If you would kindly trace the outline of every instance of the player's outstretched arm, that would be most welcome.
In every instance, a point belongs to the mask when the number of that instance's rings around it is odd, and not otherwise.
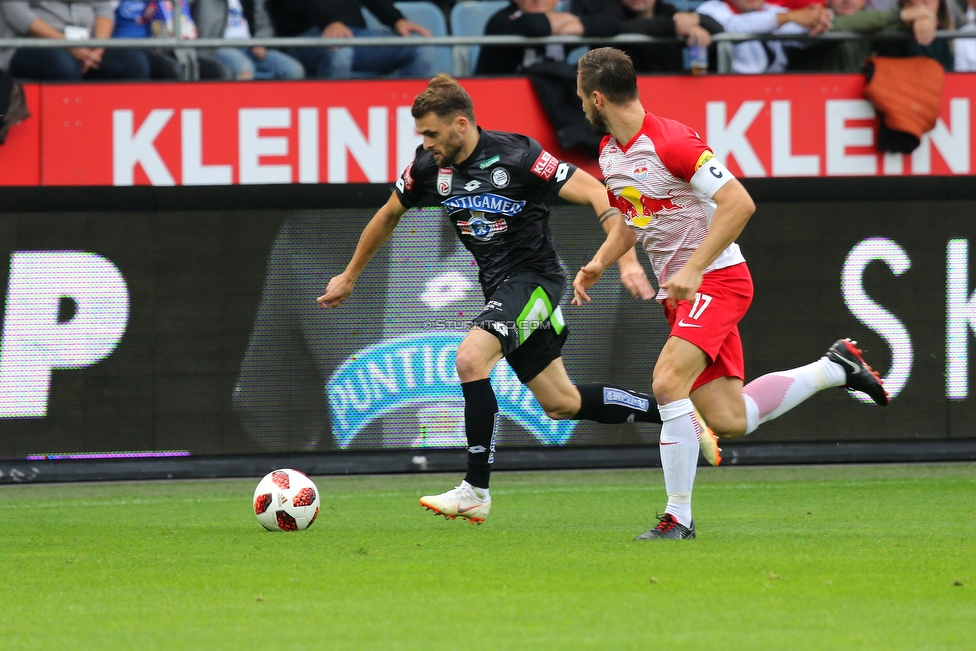
[[[627,254],[634,254],[634,247],[637,237],[633,230],[627,225],[619,211],[615,208],[611,208],[611,213],[605,223],[609,223],[610,231],[605,241],[589,263],[580,269],[573,283],[574,297],[571,304],[580,305],[591,300],[586,291],[597,282],[606,268]],[[653,291],[648,283],[647,291],[653,296]],[[645,274],[644,283],[648,282]]]
[[[613,216],[620,216],[619,210],[610,206],[606,188],[599,180],[583,170],[577,169],[559,191],[559,197],[579,205],[590,205],[594,210],[604,230],[609,236],[614,225]],[[648,300],[654,297],[654,292],[633,247],[636,237],[628,249],[612,260],[607,266],[616,261],[619,269],[621,282],[631,293],[633,297]],[[630,230],[624,223],[624,229]]]
[[[356,280],[374,254],[390,236],[406,210],[394,191],[386,204],[379,209],[364,229],[352,258],[343,272],[330,280],[325,294],[317,298],[317,303],[324,308],[335,308],[347,299],[353,291]]]
[[[717,206],[707,236],[681,269],[660,286],[669,291],[668,300],[672,307],[678,300],[692,300],[701,283],[704,270],[739,236],[755,210],[755,205],[750,195],[737,179],[731,179],[712,196]]]

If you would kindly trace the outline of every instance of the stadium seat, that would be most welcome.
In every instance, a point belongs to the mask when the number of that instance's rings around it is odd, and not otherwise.
[[[407,20],[421,25],[430,30],[433,36],[448,36],[447,25],[444,14],[439,7],[431,2],[423,1],[413,1],[409,2],[394,2],[395,6],[404,16]],[[450,46],[434,47],[434,54],[432,74],[436,74],[441,72],[452,73],[452,54]],[[363,7],[362,11],[369,29],[389,29],[386,25],[382,24],[369,10]]]
[[[695,10],[704,0],[669,0],[669,3],[676,7],[677,11],[688,12],[694,12]]]
[[[588,45],[582,45],[568,51],[566,58],[567,64],[576,65],[579,59],[590,49]],[[562,0],[557,4],[556,11],[567,12],[571,10],[571,0]]]
[[[492,15],[510,4],[505,0],[465,0],[454,5],[450,15],[451,33],[456,36],[479,36],[484,34],[485,26]],[[461,77],[470,76],[476,68],[480,46],[459,46],[454,49],[455,76]]]

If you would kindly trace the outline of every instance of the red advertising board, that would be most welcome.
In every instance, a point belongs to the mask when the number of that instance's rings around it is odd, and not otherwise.
[[[409,109],[415,95],[425,87],[422,80],[290,83],[205,83],[168,85],[48,85],[41,90],[45,111],[42,122],[42,184],[47,185],[211,185],[289,183],[380,183],[394,180],[413,157],[419,141]],[[479,122],[490,128],[527,132],[539,138],[546,147],[555,147],[555,139],[527,80],[473,80],[465,83],[474,98]]]
[[[392,182],[410,159],[419,140],[409,110],[413,98],[425,85],[417,80],[307,82],[131,84],[54,84],[27,87],[32,117],[11,131],[7,143],[0,148],[0,185],[197,185]],[[969,175],[973,169],[972,106],[976,91],[973,74],[947,74],[941,115],[936,126],[912,155],[883,155],[876,150],[877,115],[863,97],[862,75],[801,75],[674,77],[647,77],[640,80],[641,96],[648,110],[692,125],[736,174],[749,177],[929,175]],[[515,131],[533,136],[554,153],[597,172],[594,162],[562,152],[529,83],[524,79],[471,79],[462,81],[474,99],[478,123],[485,128]]]
[[[946,74],[941,114],[934,129],[924,136],[919,147],[910,155],[885,155],[876,150],[878,117],[863,95],[865,76],[853,74],[824,75],[712,76],[706,80],[690,77],[642,78],[639,84],[644,105],[651,111],[692,125],[734,173],[746,177],[938,175],[970,175],[973,170],[972,106],[976,97],[976,74]]]
[[[25,98],[31,116],[9,130],[5,143],[0,146],[0,186],[36,186],[40,184],[40,140],[41,114],[40,87],[36,85],[25,85]]]

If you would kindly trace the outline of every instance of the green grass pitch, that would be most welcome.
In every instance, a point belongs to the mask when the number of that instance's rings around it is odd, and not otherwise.
[[[0,486],[0,649],[180,649],[519,650],[528,649],[877,650],[976,649],[976,464],[941,465],[700,469],[694,496],[698,540],[634,542],[632,537],[649,527],[665,499],[660,470],[498,473],[493,478],[493,513],[483,527],[436,517],[418,506],[418,495],[449,489],[457,476],[318,477],[323,512],[309,531],[288,534],[263,531],[250,510],[256,480]]]

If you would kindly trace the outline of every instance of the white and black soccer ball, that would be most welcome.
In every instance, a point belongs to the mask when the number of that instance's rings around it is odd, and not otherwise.
[[[317,488],[310,478],[302,472],[291,469],[277,469],[265,476],[256,487],[253,504],[255,515],[262,526],[271,531],[299,531],[307,529],[315,520],[320,510],[320,497]]]

